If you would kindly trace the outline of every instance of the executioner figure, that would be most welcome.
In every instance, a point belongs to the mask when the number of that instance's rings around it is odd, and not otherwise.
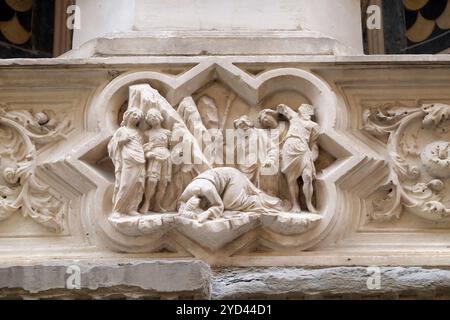
[[[307,104],[302,104],[299,108],[298,113],[294,111],[289,107],[283,104],[278,106],[277,112],[289,120],[290,126],[282,150],[281,169],[287,180],[290,194],[293,205],[292,212],[301,212],[299,200],[299,189],[298,180],[301,176],[303,180],[303,190],[308,210],[312,213],[317,212],[312,202],[313,194],[313,182],[316,176],[316,171],[314,162],[318,159],[319,154],[319,150],[317,142],[320,134],[320,126],[311,119],[314,114],[314,107]]]

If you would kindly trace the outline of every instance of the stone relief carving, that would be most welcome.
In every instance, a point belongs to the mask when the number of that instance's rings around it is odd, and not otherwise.
[[[144,202],[141,209],[141,213],[146,214],[152,207],[155,212],[165,212],[161,205],[168,185],[171,181],[172,175],[172,167],[170,150],[171,132],[161,127],[164,119],[160,112],[156,109],[150,109],[146,116],[146,123],[150,129],[145,134],[145,140],[144,149],[146,161],[146,181]]]
[[[238,162],[237,166],[240,171],[245,174],[250,181],[256,186],[270,195],[277,196],[279,191],[273,185],[277,183],[272,179],[278,174],[279,158],[279,151],[277,147],[278,135],[274,134],[270,135],[265,133],[265,129],[257,128],[255,124],[248,116],[245,115],[234,121],[234,125],[237,131],[238,139],[241,143],[237,143],[236,148],[236,154],[238,158]],[[267,177],[272,178],[268,181]],[[277,129],[276,125],[273,129]]]
[[[232,213],[274,213],[286,211],[285,205],[281,199],[269,196],[255,186],[243,173],[236,169],[223,167],[212,169],[201,174],[190,183],[180,198],[180,214],[184,217],[194,219],[201,223],[211,219],[219,219],[223,217],[225,211]],[[206,202],[206,206],[202,206],[202,202]],[[198,210],[203,210],[200,214]]]
[[[304,184],[303,190],[308,210],[312,213],[317,212],[312,203],[313,193],[313,184],[316,174],[314,162],[318,159],[319,153],[317,142],[320,133],[318,124],[310,120],[314,114],[313,106],[305,104],[299,107],[298,113],[294,112],[292,109],[285,105],[278,106],[278,113],[284,116],[289,120],[290,126],[282,151],[282,171],[285,175],[287,179],[290,194],[293,205],[292,212],[301,212],[301,208],[299,202],[299,187],[297,181],[301,176]]]
[[[70,121],[64,119],[64,113],[57,116],[55,112],[49,110],[35,111],[9,109],[7,105],[3,104],[0,107],[0,168],[1,172],[0,181],[0,220],[5,220],[15,213],[19,212],[52,231],[57,232],[63,231],[65,218],[68,212],[68,204],[62,200],[59,195],[37,176],[38,162],[38,151],[44,145],[64,139],[70,130],[71,125]]]
[[[144,115],[142,111],[138,109],[131,109],[125,112],[123,121],[119,130],[117,130],[108,146],[108,150],[115,167],[115,187],[113,201],[114,205],[113,209],[115,213],[122,213],[135,216],[139,215],[138,209],[144,193],[145,181],[145,159],[143,143],[143,136],[139,128],[140,123],[143,119]]]
[[[435,103],[437,104],[426,104],[416,108],[409,108],[405,106],[393,104],[385,104],[367,109],[364,114],[364,128],[373,135],[382,138],[387,138],[389,173],[387,181],[377,192],[373,201],[374,209],[371,217],[376,220],[386,220],[400,216],[405,206],[411,212],[423,218],[434,221],[450,221],[450,150],[449,146],[450,140],[450,105]]]
[[[194,99],[188,96],[180,102],[177,111],[155,90],[148,85],[130,86],[129,106],[123,117],[122,125],[115,133],[108,146],[109,154],[115,167],[114,207],[109,220],[121,233],[130,236],[165,232],[174,228],[214,250],[260,224],[278,234],[289,235],[300,234],[314,227],[321,218],[313,205],[314,191],[313,184],[316,172],[314,163],[320,154],[317,143],[320,132],[319,125],[313,121],[314,107],[307,104],[300,105],[298,112],[285,105],[261,111],[258,117],[259,123],[254,123],[246,114],[234,121],[233,136],[227,133],[220,137],[217,133],[226,133],[225,122],[217,117],[218,111],[212,98],[204,96],[199,99],[205,114],[201,113]],[[234,158],[237,163],[215,164],[214,160],[225,148],[222,143],[230,143],[231,139],[238,140],[234,149],[239,156]],[[290,192],[287,198],[282,198],[278,189],[278,183],[283,177],[287,180]],[[310,212],[301,212],[299,178],[302,178],[305,204]],[[231,104],[237,97],[233,95],[228,98],[223,117],[230,118]],[[219,231],[221,237],[210,241]],[[269,129],[275,130],[276,134],[268,134]],[[285,130],[280,136],[279,128]],[[204,152],[210,148],[213,152]],[[253,152],[252,146],[258,147]]]

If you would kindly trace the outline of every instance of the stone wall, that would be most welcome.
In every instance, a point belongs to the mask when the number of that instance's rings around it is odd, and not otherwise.
[[[120,31],[106,37],[95,38],[61,58],[0,60],[0,293],[2,297],[218,299],[243,298],[321,299],[326,298],[448,298],[450,251],[450,58],[446,56],[355,56],[360,50],[356,36],[349,42],[333,31],[347,32],[353,25],[346,15],[358,1],[341,2],[317,14],[320,2],[302,7],[303,15],[296,17],[289,1],[263,3],[274,10],[273,30],[256,19],[219,21],[205,15],[206,5],[189,16],[209,30],[191,30],[191,23],[171,31],[145,31],[165,22],[152,15],[166,12],[164,5],[153,11],[149,2],[136,1],[125,9],[117,30],[100,15],[75,36],[80,42],[107,32]],[[330,8],[340,17],[327,24],[316,23],[321,13],[328,17]],[[106,13],[116,11],[110,2],[77,3],[83,6],[106,6]],[[381,283],[374,290],[368,283],[373,269]],[[229,15],[238,2],[222,9]],[[239,152],[252,156],[240,161]],[[350,22],[340,29],[333,23]],[[299,21],[303,30],[291,30]],[[132,25],[143,30],[127,30]]]

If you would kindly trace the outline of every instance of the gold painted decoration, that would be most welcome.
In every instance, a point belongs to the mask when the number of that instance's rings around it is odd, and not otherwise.
[[[411,11],[415,11],[420,9],[424,7],[428,2],[430,0],[403,0],[404,7]]]
[[[426,40],[433,32],[436,24],[435,21],[425,19],[420,13],[419,13],[416,21],[412,27],[407,30],[406,35],[406,36],[411,42],[418,43]]]
[[[0,21],[0,30],[3,35],[7,40],[13,44],[18,45],[23,45],[29,40],[31,36],[31,32],[28,32],[20,23],[18,19],[16,13],[11,20],[7,21]]]
[[[32,9],[33,4],[33,0],[5,0],[6,3],[13,9],[18,12],[26,12]]]

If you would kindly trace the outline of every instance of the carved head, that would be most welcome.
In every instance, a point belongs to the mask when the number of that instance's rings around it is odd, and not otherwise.
[[[258,118],[261,125],[264,129],[274,129],[278,127],[278,119],[277,121],[278,113],[273,110],[269,109],[266,109],[261,111]]]
[[[201,203],[202,202],[201,198],[197,196],[192,196],[187,202],[185,208],[186,211],[195,212],[199,209],[200,209]]]
[[[135,108],[130,108],[132,109],[127,110],[124,115],[123,117],[123,121],[120,126],[126,126],[137,127],[144,116],[144,112],[139,109]]]
[[[299,115],[304,119],[310,120],[315,114],[315,109],[312,105],[306,104],[302,104],[299,108]]]
[[[182,216],[192,219],[197,219],[198,215],[199,214],[203,211],[202,206],[202,198],[196,195],[193,195],[189,200],[180,207],[179,212]]]
[[[247,115],[242,116],[233,122],[236,129],[247,130],[255,127],[253,123]]]
[[[151,109],[147,112],[146,119],[146,123],[151,127],[155,127],[160,126],[164,119],[160,111],[156,109]]]

